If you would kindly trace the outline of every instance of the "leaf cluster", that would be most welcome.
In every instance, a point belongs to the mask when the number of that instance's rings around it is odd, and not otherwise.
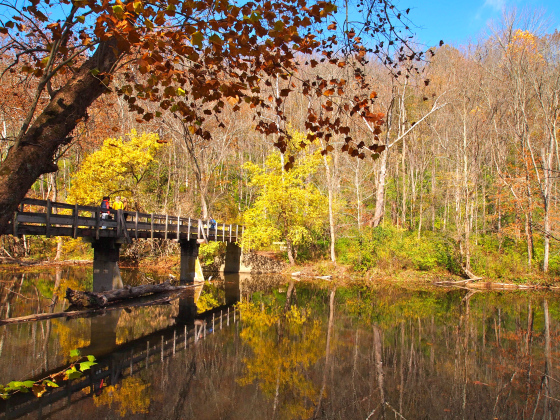
[[[95,357],[91,355],[81,357],[79,350],[75,349],[70,352],[71,357],[78,358],[69,367],[57,373],[36,381],[31,380],[23,381],[12,381],[5,385],[0,385],[0,398],[7,399],[14,394],[19,392],[24,393],[32,392],[36,397],[40,397],[48,391],[48,388],[57,388],[62,382],[79,378],[83,376],[85,371],[89,370],[94,365],[96,365]]]

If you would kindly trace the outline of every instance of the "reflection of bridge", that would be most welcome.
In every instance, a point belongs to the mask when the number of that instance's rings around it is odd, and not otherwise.
[[[227,243],[225,272],[239,272],[241,250],[236,244],[244,232],[242,226],[221,224],[211,227],[208,221],[177,216],[140,213],[136,211],[110,210],[112,220],[102,220],[100,207],[83,206],[32,199],[24,199],[14,217],[8,229],[4,234],[23,235],[66,236],[76,238],[81,237],[90,242],[94,250],[94,291],[110,290],[121,285],[120,272],[118,267],[119,251],[122,243],[129,243],[134,239],[172,239],[179,242],[181,249],[181,262],[180,279],[182,283],[191,283],[195,276],[195,263],[198,256],[199,244],[210,241],[221,241]]]
[[[105,354],[96,358],[97,364],[82,378],[67,382],[59,388],[53,388],[39,399],[32,394],[17,394],[5,401],[0,401],[0,419],[14,419],[36,412],[39,419],[45,416],[51,416],[77,402],[90,397],[101,390],[101,385],[114,385],[124,378],[135,374],[147,368],[153,363],[162,362],[180,352],[185,351],[217,332],[236,326],[239,320],[239,315],[235,308],[225,305],[196,316],[196,307],[192,295],[181,298],[179,305],[179,312],[174,326],[168,327],[122,345],[116,345],[113,338],[113,345],[102,344],[112,335],[116,338],[115,329],[118,321],[119,313],[112,312],[100,317],[92,318],[91,346],[82,350],[82,354],[90,354],[91,349]],[[239,298],[239,288],[229,286],[229,296],[226,282],[226,303]],[[40,379],[63,370],[65,365],[42,374]]]

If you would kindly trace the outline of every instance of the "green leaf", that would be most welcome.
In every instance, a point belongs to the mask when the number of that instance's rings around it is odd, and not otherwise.
[[[117,5],[112,6],[113,12],[116,14],[121,14],[123,13],[123,9],[122,6],[117,4]]]
[[[94,362],[96,359],[93,355],[89,355],[85,357],[87,357],[87,358],[90,362]]]
[[[78,371],[73,371],[75,372],[67,372],[66,378],[69,380],[80,378],[82,375],[83,377],[83,373]]]
[[[79,16],[75,19],[79,22],[83,24],[85,21],[85,16],[81,15],[83,16]]]
[[[91,70],[90,69],[90,73],[94,76],[96,76],[100,73],[99,69],[95,68]]]
[[[59,387],[59,385],[54,382],[50,380],[47,379],[43,381],[43,384],[51,387]]]
[[[70,351],[70,357],[79,357],[80,355],[80,351],[77,349],[75,349]]]
[[[203,34],[199,31],[196,32],[192,34],[191,41],[192,45],[196,46],[200,48],[202,47],[202,42],[204,38]]]
[[[86,370],[90,369],[90,367],[96,364],[95,362],[91,362],[87,361],[89,362],[84,362],[80,363],[80,371],[84,372]]]
[[[25,381],[21,384],[26,387],[29,388],[34,387],[32,386],[36,383],[34,381],[28,380],[29,381]]]

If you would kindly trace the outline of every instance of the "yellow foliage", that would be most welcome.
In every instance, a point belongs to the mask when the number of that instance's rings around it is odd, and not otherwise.
[[[94,403],[96,407],[104,405],[108,406],[112,409],[114,404],[119,405],[119,413],[121,417],[125,417],[129,414],[136,414],[141,413],[145,414],[149,412],[150,401],[151,397],[150,393],[149,384],[144,383],[140,378],[134,377],[127,377],[119,384],[107,386],[99,397],[94,396]]]
[[[251,302],[244,302],[239,305],[244,326],[241,335],[242,340],[252,349],[252,356],[244,359],[245,368],[244,375],[237,380],[240,385],[246,385],[256,382],[266,396],[274,398],[277,393],[283,398],[280,418],[292,419],[301,418],[310,418],[319,396],[319,391],[313,383],[307,370],[311,369],[324,354],[325,335],[318,320],[311,320],[308,309],[292,306],[285,314],[274,310],[272,307],[261,307]]]
[[[89,346],[90,342],[89,338],[84,338],[89,336],[89,329],[87,323],[88,319],[77,319],[73,321],[72,325],[70,325],[66,322],[59,319],[53,319],[52,321],[53,334],[57,337],[57,341],[60,348],[58,352],[60,354],[69,355],[72,350]],[[68,355],[68,361],[70,358]]]
[[[137,195],[138,187],[150,165],[154,160],[157,152],[163,145],[159,141],[159,136],[155,133],[144,133],[140,135],[133,129],[128,135],[128,140],[113,138],[106,139],[101,149],[88,156],[83,162],[71,181],[67,202],[72,204],[91,205],[98,205],[103,196],[117,193],[131,199]]]
[[[507,48],[507,55],[513,58],[520,59],[525,57],[531,60],[535,63],[539,63],[545,60],[538,50],[538,38],[533,34],[531,32],[518,29],[515,32]]]
[[[251,185],[258,188],[258,195],[252,207],[245,212],[244,216],[245,230],[243,239],[245,247],[254,248],[261,248],[266,247],[276,241],[289,240],[295,245],[305,244],[310,241],[312,232],[319,229],[325,223],[328,209],[328,200],[310,179],[322,164],[322,157],[319,150],[311,151],[305,134],[294,130],[288,152],[295,153],[296,148],[293,144],[306,145],[298,150],[300,154],[289,171],[284,171],[280,153],[276,152],[268,156],[264,168],[250,162],[244,165],[251,175]],[[287,153],[285,158],[287,162],[290,158]]]

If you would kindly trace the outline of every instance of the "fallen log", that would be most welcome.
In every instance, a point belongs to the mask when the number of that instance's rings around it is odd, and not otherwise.
[[[509,283],[489,282],[476,282],[470,279],[455,281],[440,281],[432,283],[437,286],[446,286],[459,287],[471,290],[479,290],[483,289],[494,290],[510,290],[519,289],[523,290],[542,289],[554,289],[553,287],[538,285],[529,285]]]
[[[97,292],[79,291],[68,288],[66,292],[66,298],[74,307],[104,307],[113,302],[126,299],[135,298],[149,294],[181,290],[188,286],[173,286],[167,281],[158,285],[150,284],[133,287],[128,286],[121,289],[117,289],[103,292]]]
[[[156,297],[148,296],[141,298],[123,302],[117,302],[102,308],[93,308],[78,310],[68,310],[63,312],[34,314],[25,316],[5,319],[0,320],[0,326],[10,324],[15,324],[40,321],[58,318],[72,319],[76,318],[96,316],[111,311],[122,309],[126,309],[137,307],[151,306],[168,304],[174,300],[179,298],[183,293],[175,293],[171,292],[166,294],[161,294]]]

